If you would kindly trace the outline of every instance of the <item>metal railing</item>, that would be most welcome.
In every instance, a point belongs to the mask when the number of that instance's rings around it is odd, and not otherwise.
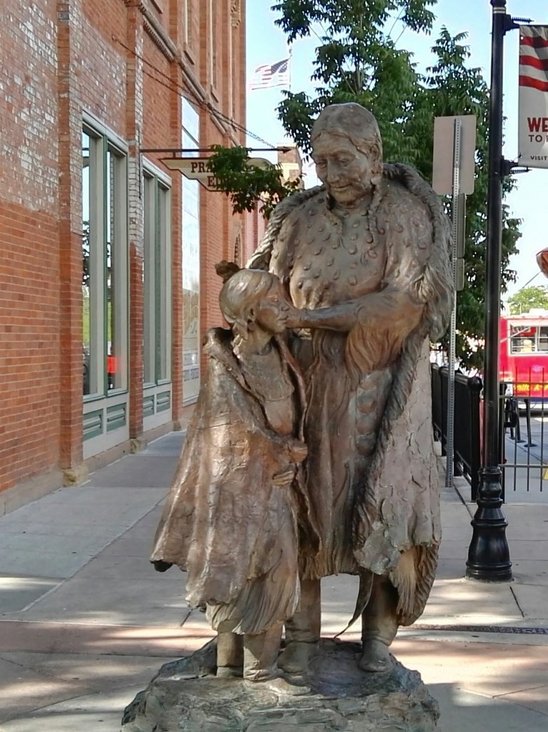
[[[531,501],[548,500],[548,425],[548,389],[548,382],[538,379],[529,383],[522,380],[518,383],[505,382],[500,384],[499,462],[502,469],[503,501]],[[468,377],[458,371],[455,375],[454,425],[454,475],[462,475],[471,485],[471,500],[477,500],[480,480],[483,405],[482,396],[482,380],[478,377]],[[432,409],[434,436],[441,444],[442,454],[446,455],[448,369],[433,364],[431,369],[432,381]]]
[[[548,431],[545,427],[548,417],[548,402],[545,396],[547,384],[544,380],[527,382],[520,380],[519,384],[503,383],[501,390],[501,399],[503,403],[504,424],[501,439],[501,450],[505,495],[508,500],[530,500],[534,494],[538,500],[543,493],[548,494],[545,489],[548,485]],[[534,396],[537,392],[540,396]]]
[[[457,371],[455,377],[454,424],[454,474],[464,476],[471,486],[471,498],[476,501],[479,485],[479,475],[481,455],[481,400],[482,380],[478,377],[468,377]],[[431,370],[432,380],[432,414],[435,439],[441,443],[442,454],[446,454],[448,377],[448,368],[432,364]]]

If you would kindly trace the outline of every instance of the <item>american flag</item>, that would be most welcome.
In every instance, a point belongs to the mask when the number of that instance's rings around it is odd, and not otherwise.
[[[262,65],[256,68],[249,85],[250,90],[275,87],[289,84],[289,57],[270,65]]]
[[[542,92],[548,92],[548,26],[525,26],[520,26],[519,78],[519,86],[535,89]]]

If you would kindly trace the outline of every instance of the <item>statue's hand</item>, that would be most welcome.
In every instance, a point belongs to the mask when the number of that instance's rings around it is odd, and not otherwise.
[[[292,439],[289,445],[289,453],[290,457],[295,463],[299,463],[303,462],[306,458],[308,454],[308,449],[306,444],[302,441],[297,439]]]
[[[308,327],[309,323],[309,318],[308,316],[310,311],[306,309],[301,309],[291,306],[287,317],[286,324],[287,328],[303,328]]]
[[[287,488],[290,487],[294,479],[295,473],[295,468],[291,467],[279,473],[274,475],[272,481],[275,486],[283,488]]]

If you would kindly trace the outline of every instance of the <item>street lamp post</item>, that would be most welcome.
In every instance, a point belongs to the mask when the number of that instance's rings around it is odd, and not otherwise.
[[[488,165],[489,170],[487,212],[484,386],[483,452],[477,503],[478,507],[472,522],[473,534],[469,549],[466,574],[470,578],[489,581],[507,581],[512,579],[511,565],[505,531],[507,524],[502,509],[502,475],[500,467],[499,375],[498,371],[499,351],[500,283],[502,223],[502,177],[509,172],[508,164],[503,160],[502,151],[503,39],[507,30],[517,27],[506,13],[506,0],[490,0],[492,8],[492,41]]]

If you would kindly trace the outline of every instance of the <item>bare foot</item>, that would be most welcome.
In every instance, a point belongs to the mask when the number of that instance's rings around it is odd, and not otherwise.
[[[377,639],[369,639],[364,641],[362,655],[358,663],[358,667],[362,670],[368,672],[386,672],[391,670],[393,665],[393,661],[386,644]]]

